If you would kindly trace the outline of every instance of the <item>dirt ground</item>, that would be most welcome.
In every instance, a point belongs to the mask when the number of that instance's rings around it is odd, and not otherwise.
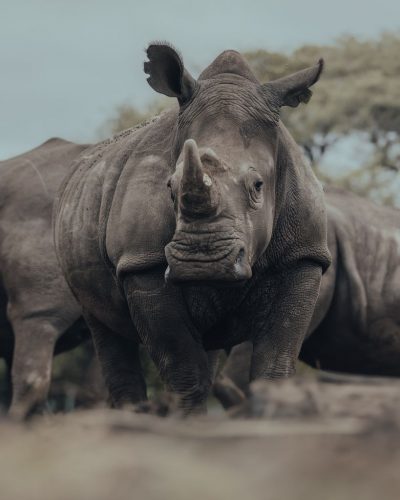
[[[317,379],[300,378],[282,383],[258,383],[253,386],[250,401],[228,414],[215,412],[207,416],[183,420],[174,417],[164,418],[124,411],[100,409],[39,417],[27,424],[17,424],[3,419],[0,424],[0,500],[7,500],[84,500],[118,500],[123,499],[170,500],[238,499],[259,500],[377,500],[398,500],[400,496],[400,383],[395,381],[357,378],[328,378]]]

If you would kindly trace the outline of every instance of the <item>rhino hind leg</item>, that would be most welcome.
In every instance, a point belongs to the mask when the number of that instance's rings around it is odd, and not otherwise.
[[[12,388],[11,371],[12,361],[11,363],[11,358],[5,358],[5,370],[4,377],[0,385],[0,392],[1,396],[0,405],[0,414],[7,411],[11,403]]]
[[[10,417],[19,420],[26,418],[33,413],[44,409],[50,385],[54,347],[60,332],[46,319],[36,317],[25,319],[16,319],[12,320],[15,340],[12,364],[12,398],[9,413]]]
[[[139,346],[137,342],[118,335],[92,315],[86,312],[84,316],[91,331],[97,355],[100,363],[102,375],[109,394],[111,406],[115,408],[120,408],[130,405],[135,405],[147,400],[147,390],[145,381],[143,375],[139,352]]]
[[[249,392],[251,359],[252,359],[253,345],[249,340],[233,347],[229,353],[225,365],[216,379],[213,385],[213,394],[226,410],[241,403],[245,400]]]

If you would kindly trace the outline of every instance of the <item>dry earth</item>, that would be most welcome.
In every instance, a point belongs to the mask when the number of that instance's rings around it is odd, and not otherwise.
[[[290,500],[390,500],[400,499],[400,385],[399,381],[323,376],[318,379],[299,378],[281,383],[258,383],[253,385],[251,399],[228,415],[222,414],[183,420],[172,417],[164,419],[149,415],[101,409],[40,417],[27,424],[18,424],[3,420],[0,425],[0,500],[118,500],[127,499],[142,500],[203,500],[207,499]]]

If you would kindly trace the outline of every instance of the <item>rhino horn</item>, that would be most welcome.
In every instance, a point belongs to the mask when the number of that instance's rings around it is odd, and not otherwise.
[[[193,216],[208,216],[215,213],[218,203],[218,192],[214,181],[209,173],[204,170],[196,142],[192,139],[188,139],[184,144],[183,149],[183,173],[181,183],[181,190],[180,207],[184,215]]]

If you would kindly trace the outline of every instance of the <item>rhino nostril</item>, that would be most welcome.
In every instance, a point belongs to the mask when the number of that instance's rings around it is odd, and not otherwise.
[[[240,264],[242,262],[245,252],[244,248],[241,248],[239,251],[235,261],[235,264]]]
[[[236,279],[242,280],[249,279],[252,274],[251,268],[247,260],[246,255],[245,248],[241,247],[237,255],[234,265],[234,272]]]

